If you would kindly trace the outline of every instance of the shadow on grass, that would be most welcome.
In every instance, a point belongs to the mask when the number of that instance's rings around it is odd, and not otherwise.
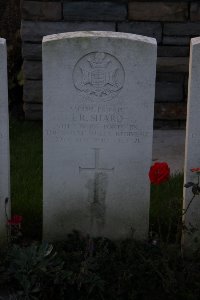
[[[10,140],[11,162],[11,190],[12,212],[23,216],[23,234],[31,238],[41,238],[42,226],[42,122],[24,122],[11,119],[10,122]]]

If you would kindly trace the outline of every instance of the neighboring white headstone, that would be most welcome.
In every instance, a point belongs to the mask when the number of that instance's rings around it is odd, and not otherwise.
[[[74,32],[48,36],[43,38],[43,86],[44,96],[43,105],[44,143],[44,184],[43,229],[44,239],[49,240],[65,239],[68,233],[75,230],[95,236],[105,236],[109,238],[124,238],[133,234],[136,239],[146,239],[148,232],[150,190],[148,175],[152,157],[152,143],[155,79],[156,69],[156,43],[155,39],[125,33],[103,32]]]
[[[6,210],[9,218],[10,212],[10,174],[9,167],[10,169],[9,154],[9,129],[8,106],[8,97],[7,74],[7,54],[6,43],[5,39],[0,39],[0,244],[4,243],[6,239]],[[9,199],[6,206],[5,203],[6,198]]]
[[[197,175],[191,172],[191,169],[200,167],[200,38],[191,38],[190,53],[189,80],[188,91],[187,123],[186,130],[185,158],[184,183],[189,182],[197,182]],[[184,247],[190,249],[194,248],[200,245],[200,199],[198,195],[192,202],[188,210],[184,216],[184,222],[187,229],[183,231],[183,239]],[[185,189],[184,187],[184,197],[183,210],[185,210],[193,196],[191,188]]]

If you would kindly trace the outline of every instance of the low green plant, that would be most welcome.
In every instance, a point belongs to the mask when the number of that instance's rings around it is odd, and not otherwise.
[[[143,242],[139,242],[132,239],[113,241],[103,238],[96,238],[84,237],[76,232],[67,237],[66,242],[58,243],[53,246],[48,244],[33,244],[28,246],[20,245],[12,246],[3,260],[1,255],[0,273],[1,285],[9,287],[11,295],[18,300],[40,299],[47,300],[55,299],[86,300],[161,300],[197,300],[200,293],[200,251],[195,253],[195,256],[189,259],[183,258],[179,247],[174,244],[162,244],[154,246],[152,243]]]
[[[39,245],[33,244],[27,247],[20,247],[19,245],[15,245],[9,250],[7,260],[7,273],[11,283],[16,291],[16,296],[20,299],[41,299],[46,287],[47,282],[50,288],[52,283],[53,284],[62,276],[63,268],[63,261],[58,257],[56,252],[53,250],[53,245],[43,244]]]

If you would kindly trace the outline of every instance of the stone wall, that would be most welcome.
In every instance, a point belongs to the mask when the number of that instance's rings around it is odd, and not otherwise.
[[[155,111],[156,127],[180,127],[184,126],[186,114],[187,86],[188,77],[189,49],[190,37],[200,36],[200,1],[179,0],[151,1],[137,0],[139,1],[117,0],[108,1],[94,0],[86,1],[82,0],[60,1],[32,1],[24,0],[22,4],[22,17],[21,34],[23,45],[23,59],[24,57],[23,69],[25,81],[23,98],[25,115],[27,119],[42,119],[42,76],[41,53],[41,42],[44,35],[62,32],[66,32],[80,30],[107,30],[132,33],[144,35],[156,38],[158,43],[158,55],[157,70]]]
[[[20,27],[20,0],[0,0],[0,35],[1,37],[6,39],[7,41],[7,46],[11,46],[11,42],[15,36],[18,32]]]
[[[16,113],[22,113],[23,115],[22,108],[22,88],[19,84],[18,75],[20,72],[22,63],[21,52],[20,26],[21,22],[20,5],[20,0],[0,0],[0,37],[5,38],[7,43],[8,58],[8,62],[9,96],[9,103],[10,111]]]

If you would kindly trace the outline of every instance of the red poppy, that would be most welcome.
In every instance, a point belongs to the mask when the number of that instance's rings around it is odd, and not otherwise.
[[[200,173],[200,168],[192,168],[191,171],[192,172]]]
[[[170,175],[170,169],[167,163],[165,162],[157,162],[152,166],[151,167],[149,173],[149,178],[152,184],[158,185],[162,183],[167,181],[169,179]]]
[[[22,219],[22,216],[18,215],[14,215],[9,221],[8,219],[8,224],[11,225],[20,225],[22,221],[23,217]]]

